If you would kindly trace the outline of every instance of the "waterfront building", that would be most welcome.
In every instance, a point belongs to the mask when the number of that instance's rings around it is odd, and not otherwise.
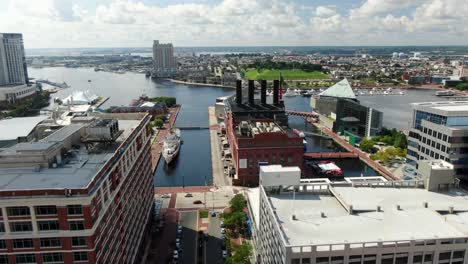
[[[449,182],[445,182],[443,191],[429,191],[424,188],[424,181],[363,181],[333,183],[324,181],[308,182],[299,179],[300,173],[299,168],[286,168],[278,166],[261,166],[260,171],[260,186],[247,191],[248,210],[251,216],[255,263],[268,264],[295,264],[364,263],[389,264],[402,263],[414,264],[431,263],[468,263],[468,205],[466,201],[468,193]]]
[[[101,114],[75,117],[70,124],[37,141],[20,143],[0,150],[0,263],[141,263],[142,250],[146,247],[150,226],[154,192],[150,148],[151,129],[149,125],[151,115],[145,114]]]
[[[435,102],[415,103],[411,104],[413,112],[409,130],[407,163],[410,167],[417,168],[419,160],[441,159],[451,163],[454,167],[456,177],[463,180],[468,174],[468,101],[446,101],[444,102]]]
[[[28,76],[22,34],[14,33],[0,33],[0,102],[16,103],[18,101],[24,98],[32,96],[36,93],[36,87],[28,85]]]
[[[261,81],[261,100],[255,100],[254,95],[254,81],[249,81],[248,90],[248,97],[247,101],[243,101],[242,90],[242,83],[238,79],[236,90],[236,96],[224,101],[226,106],[225,113],[225,117],[226,133],[235,170],[235,174],[233,180],[233,185],[252,186],[257,186],[259,180],[258,176],[259,166],[266,164],[278,164],[286,166],[302,166],[304,150],[303,139],[288,127],[288,119],[285,112],[284,103],[279,100],[279,81],[274,80],[273,104],[266,104],[266,81]]]
[[[177,68],[176,61],[174,55],[174,49],[172,43],[162,44],[158,40],[154,40],[153,45],[153,54],[154,72],[157,77],[169,77],[173,76],[176,72]]]
[[[344,79],[316,96],[311,98],[311,107],[320,114],[320,123],[334,132],[349,133],[362,137],[368,137],[373,136],[380,132],[382,127],[383,113],[377,110],[360,104],[355,95],[347,79]]]

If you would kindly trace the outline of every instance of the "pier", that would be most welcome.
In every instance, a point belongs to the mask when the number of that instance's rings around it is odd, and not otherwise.
[[[303,157],[305,158],[320,159],[328,158],[332,159],[339,158],[357,158],[360,156],[356,153],[350,152],[322,152],[318,153],[305,153]]]
[[[158,130],[151,143],[151,148],[152,168],[153,175],[157,167],[157,165],[161,156],[162,145],[162,141],[173,127],[181,107],[180,105],[177,106],[169,108],[170,116],[168,122],[164,123],[164,126],[160,129]]]

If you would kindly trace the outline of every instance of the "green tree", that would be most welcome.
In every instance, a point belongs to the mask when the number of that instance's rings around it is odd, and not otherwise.
[[[230,203],[231,211],[234,212],[242,212],[245,207],[246,207],[247,203],[243,195],[241,194],[237,194],[231,199]]]
[[[374,146],[374,141],[368,138],[363,138],[359,144],[360,148],[365,152],[370,153],[374,153],[376,148]]]
[[[467,90],[468,90],[468,83],[461,83],[459,84],[458,84],[455,88],[462,91]]]
[[[394,144],[392,145],[396,148],[400,148],[405,149],[407,148],[407,140],[406,135],[405,135],[402,133],[398,133],[395,137]]]
[[[164,121],[160,118],[156,118],[152,123],[154,127],[155,127],[159,129],[162,127],[163,127],[164,123]]]
[[[232,249],[231,256],[226,259],[226,263],[231,264],[250,264],[250,257],[252,253],[252,249],[251,245],[247,242],[245,242],[239,246],[235,245],[232,246]]]

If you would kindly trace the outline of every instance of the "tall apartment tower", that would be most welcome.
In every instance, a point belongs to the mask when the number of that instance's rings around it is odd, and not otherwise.
[[[459,178],[468,176],[468,101],[452,101],[448,102],[438,102],[416,103],[412,104],[413,112],[413,116],[409,133],[407,163],[417,168],[418,160],[444,160],[453,164],[455,175]]]
[[[0,85],[19,85],[24,84],[28,82],[27,66],[26,64],[24,47],[22,34],[16,33],[0,33]]]
[[[176,69],[176,62],[174,56],[174,49],[172,43],[163,44],[159,43],[159,40],[154,40],[153,45],[153,54],[154,70],[157,77],[169,77],[175,73]]]

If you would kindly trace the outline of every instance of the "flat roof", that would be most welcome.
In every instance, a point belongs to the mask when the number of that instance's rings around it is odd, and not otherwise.
[[[4,119],[0,120],[0,141],[5,140],[15,140],[19,137],[23,137],[28,135],[35,128],[37,124],[48,118],[48,115],[38,115],[40,116],[28,117],[21,117],[8,119]]]
[[[438,102],[430,102],[410,103],[413,109],[424,111],[432,112],[438,114],[448,116],[464,116],[468,115],[468,101],[440,101]]]
[[[447,193],[437,193],[415,188],[371,187],[333,186],[331,194],[322,194],[310,192],[296,192],[294,201],[292,193],[285,193],[269,195],[271,206],[275,209],[278,223],[282,229],[282,233],[287,245],[297,246],[368,242],[410,240],[415,239],[433,239],[465,237],[468,230],[468,194],[460,190],[452,190]],[[447,215],[450,206],[454,206],[455,214]],[[348,213],[347,205],[353,205],[353,214]],[[427,209],[423,205],[424,201],[428,203]],[[296,220],[292,220],[292,215],[296,215]],[[377,206],[381,206],[381,210],[377,211]],[[400,210],[396,206],[400,204]]]
[[[468,104],[464,104],[466,105],[450,105],[444,106],[434,107],[432,108],[440,110],[445,111],[468,111]]]
[[[80,145],[80,149],[73,150],[64,165],[56,168],[43,168],[36,172],[33,168],[0,168],[0,191],[15,190],[19,190],[62,189],[72,189],[85,188],[92,180],[96,174],[109,159],[114,155],[115,151],[120,145],[140,123],[142,119],[118,119],[119,130],[123,130],[123,132],[117,140],[111,144],[107,144],[97,151],[91,152],[87,150],[84,144]],[[36,144],[42,148],[49,144],[54,144],[57,142],[40,142],[33,144],[29,143],[17,144],[21,147],[30,147]],[[61,135],[66,134],[76,129],[80,125],[69,125],[69,128],[65,127],[64,133],[59,132],[56,138],[61,138]],[[9,152],[14,150],[5,150]]]

